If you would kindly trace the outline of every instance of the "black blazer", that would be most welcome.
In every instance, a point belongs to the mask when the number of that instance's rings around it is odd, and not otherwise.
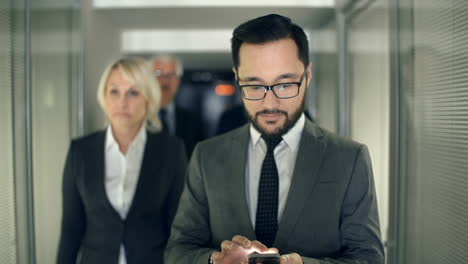
[[[246,116],[243,104],[241,104],[228,109],[222,113],[222,114],[219,120],[217,128],[217,135],[225,133],[241,126],[247,123],[248,120]]]
[[[170,231],[170,226],[177,208],[179,197],[182,190],[186,165],[186,156],[182,142],[174,137],[162,132],[155,134],[148,132],[139,178],[131,207],[125,220],[122,220],[120,216],[110,203],[105,190],[105,159],[104,155],[105,141],[105,132],[101,131],[85,137],[72,141],[68,154],[64,171],[63,184],[63,212],[61,232],[57,263],[117,263],[121,244],[125,244],[127,263],[163,263],[163,253]]]
[[[186,152],[189,158],[196,144],[200,141],[204,139],[204,125],[201,118],[197,115],[192,112],[176,106],[175,109],[176,129],[175,133],[177,137],[181,138],[184,142],[186,148]]]

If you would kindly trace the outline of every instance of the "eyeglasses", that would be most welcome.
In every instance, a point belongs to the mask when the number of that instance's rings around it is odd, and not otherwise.
[[[238,80],[236,80],[237,84],[241,91],[243,98],[250,100],[261,100],[265,98],[268,91],[271,90],[276,97],[280,99],[287,99],[295,97],[299,94],[300,87],[302,84],[306,71],[304,71],[299,82],[294,82],[280,83],[269,86],[267,85],[239,85]]]
[[[164,73],[160,70],[155,70],[154,73],[155,76],[159,78],[170,79],[174,79],[178,77],[176,73]]]

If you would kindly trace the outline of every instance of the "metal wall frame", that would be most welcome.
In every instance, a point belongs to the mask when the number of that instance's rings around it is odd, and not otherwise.
[[[401,40],[401,34],[402,26],[400,22],[402,18],[400,0],[390,0],[389,4],[390,60],[390,142],[389,201],[389,229],[388,238],[386,242],[387,256],[387,264],[400,264],[405,245],[401,243],[404,230],[400,224],[404,211],[404,189],[405,185],[401,180],[404,169],[404,165],[406,157],[402,156],[401,148],[405,148],[401,144],[400,137],[401,129],[400,125],[404,118],[405,112],[403,105],[400,101],[401,97],[401,87],[400,46],[402,41],[408,42],[408,40]],[[351,90],[349,71],[349,54],[348,50],[349,44],[349,26],[352,19],[360,13],[368,8],[375,0],[348,0],[346,1],[339,1],[336,8],[339,60],[339,81],[338,94],[339,98],[338,121],[338,130],[340,135],[345,136],[350,136],[350,124]],[[406,21],[412,19],[405,17]],[[404,0],[403,1],[409,2],[412,0]]]
[[[348,50],[349,44],[349,25],[351,20],[357,15],[368,8],[375,0],[347,0],[338,2],[335,10],[336,14],[337,28],[338,52],[339,75],[338,92],[338,115],[337,119],[338,123],[337,126],[338,134],[345,137],[350,137],[350,121],[351,99],[351,90],[352,88],[349,83],[350,79],[349,72],[349,54]]]
[[[14,190],[15,207],[17,263],[37,264],[36,247],[34,205],[33,144],[33,128],[31,68],[32,46],[31,16],[33,0],[6,0],[11,2],[12,24],[12,37],[11,41],[12,51],[12,92],[13,160]],[[70,16],[70,26],[77,26],[79,32],[78,37],[79,43],[70,43],[70,45],[77,45],[78,57],[69,59],[73,62],[69,70],[78,72],[78,81],[76,85],[70,83],[70,88],[74,88],[70,95],[71,109],[70,119],[71,137],[84,135],[83,105],[83,40],[81,15],[74,16]],[[77,0],[75,8],[79,11],[82,7]]]
[[[400,77],[399,68],[399,37],[398,33],[399,25],[398,0],[390,2],[390,65],[390,86],[395,88],[390,90],[390,161],[389,172],[390,176],[389,181],[389,219],[389,229],[387,245],[387,264],[400,263],[396,261],[397,250],[395,241],[399,238],[397,232],[399,222],[394,220],[396,220],[399,202],[398,203],[399,196],[398,191],[399,179],[398,179],[400,163],[399,157],[400,151],[399,141],[400,133],[400,112],[399,114],[400,98],[401,94],[399,88],[399,81]]]
[[[406,207],[407,185],[405,180],[406,176],[407,160],[407,146],[402,140],[407,137],[406,133],[408,110],[406,104],[403,103],[404,89],[401,62],[404,48],[413,46],[413,34],[403,35],[407,31],[412,32],[413,27],[412,6],[412,0],[392,0],[390,4],[390,42],[391,56],[390,60],[391,78],[391,103],[390,107],[391,113],[390,120],[391,124],[390,139],[390,181],[389,218],[388,251],[387,264],[397,264],[404,263],[404,259],[406,246],[404,237],[405,229],[404,220],[406,216]]]
[[[69,27],[72,29],[77,28],[79,33],[77,34],[78,40],[76,43],[70,43],[70,45],[76,47],[79,57],[75,58],[71,55],[69,59],[73,62],[70,69],[71,73],[76,72],[78,73],[78,79],[76,84],[71,82],[69,86],[76,92],[71,91],[70,97],[71,96],[70,100],[72,103],[72,109],[70,112],[70,127],[72,128],[72,132],[71,137],[77,137],[85,135],[84,118],[84,49],[83,51],[84,43],[84,34],[82,29],[83,27],[81,11],[81,5],[79,4],[80,0],[74,0],[78,3],[72,8],[69,23]],[[77,96],[75,100],[73,100],[73,96]]]
[[[18,263],[35,263],[34,213],[33,206],[32,178],[31,123],[31,92],[30,59],[31,50],[30,47],[30,0],[24,0],[22,1],[12,1],[13,15],[13,33],[12,44],[13,52],[12,56],[13,66],[12,70],[13,104],[12,114],[13,118],[14,165],[15,191],[16,232],[17,258]]]

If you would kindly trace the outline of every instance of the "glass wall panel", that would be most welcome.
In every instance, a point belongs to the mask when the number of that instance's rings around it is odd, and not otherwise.
[[[13,165],[13,143],[12,98],[12,64],[11,57],[12,49],[11,45],[12,37],[12,9],[9,1],[5,0],[0,0],[0,151],[0,232],[0,263],[11,264],[16,263],[16,235],[15,212],[14,182]]]
[[[315,100],[317,109],[316,111],[315,120],[320,126],[333,132],[338,132],[338,85],[339,72],[336,36],[336,25],[334,17],[332,21],[319,31],[319,33],[312,37],[312,49],[319,49],[319,52],[315,52],[312,63],[315,75],[314,75],[316,86],[316,96]]]
[[[350,137],[368,146],[371,156],[374,174],[375,184],[378,201],[382,238],[386,242],[389,217],[388,211],[389,195],[389,150],[390,112],[390,56],[389,39],[390,29],[389,24],[388,1],[382,0],[369,1],[370,5],[356,13],[350,15],[348,47],[349,57],[348,65],[350,92]]]
[[[468,165],[467,161],[468,153],[468,53],[467,47],[468,43],[468,2],[463,0],[416,0],[412,1],[402,1],[403,7],[412,5],[412,19],[413,31],[411,35],[412,47],[403,49],[400,54],[403,95],[402,102],[402,115],[407,122],[401,129],[402,136],[400,143],[403,154],[407,159],[400,181],[405,191],[400,195],[401,220],[399,224],[400,263],[424,264],[465,263],[468,258],[468,221]],[[407,41],[404,32],[400,32],[403,41]]]
[[[72,129],[77,129],[76,102],[78,98],[76,93],[80,75],[79,69],[76,65],[79,58],[80,43],[76,37],[79,31],[79,25],[77,19],[79,10],[74,7],[78,6],[78,1],[71,0],[63,1],[43,1],[34,1],[31,10],[31,69],[32,117],[32,146],[34,197],[34,217],[36,244],[36,260],[38,264],[55,262],[56,253],[60,231],[61,209],[61,187],[63,167],[70,140],[77,133]]]
[[[34,262],[34,257],[32,253],[34,248],[34,239],[32,233],[32,220],[33,222],[32,210],[31,185],[29,141],[30,107],[29,100],[30,96],[28,92],[29,82],[29,72],[27,68],[28,49],[27,44],[29,29],[27,19],[27,1],[18,0],[16,1],[10,1],[11,13],[11,49],[9,55],[11,59],[10,71],[11,81],[11,114],[13,135],[11,143],[13,150],[12,155],[14,184],[13,188],[15,208],[16,256],[16,261],[21,264]]]

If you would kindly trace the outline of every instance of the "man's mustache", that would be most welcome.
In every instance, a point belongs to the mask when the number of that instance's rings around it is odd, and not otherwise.
[[[258,116],[262,114],[283,114],[287,116],[288,114],[287,112],[282,110],[276,109],[267,109],[260,111],[256,113],[256,116]]]

